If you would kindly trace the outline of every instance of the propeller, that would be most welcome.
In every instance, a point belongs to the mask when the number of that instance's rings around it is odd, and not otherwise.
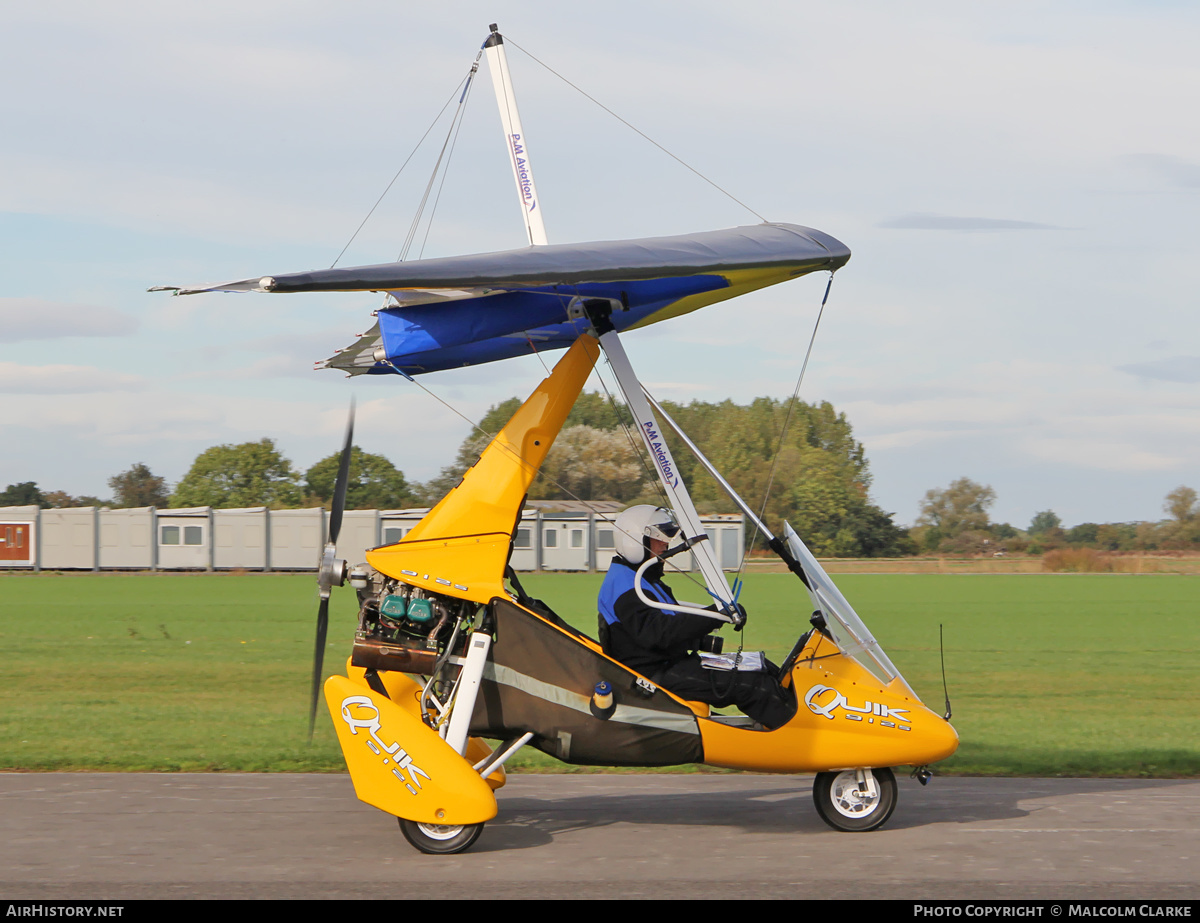
[[[328,537],[321,556],[318,573],[319,601],[313,667],[308,738],[310,744],[313,736],[321,682],[328,624],[329,600],[332,587],[344,585],[347,571],[347,562],[336,558],[336,544],[340,532],[347,493],[354,427],[355,407],[353,399],[350,406],[345,438],[330,511]]]

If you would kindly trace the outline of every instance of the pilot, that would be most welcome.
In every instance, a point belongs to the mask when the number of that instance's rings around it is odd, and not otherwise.
[[[600,640],[605,653],[685,699],[704,702],[717,707],[736,706],[769,730],[784,725],[797,709],[793,691],[782,689],[777,680],[777,668],[768,663],[768,672],[723,671],[704,669],[696,652],[701,640],[724,621],[692,613],[659,609],[642,602],[633,586],[636,571],[649,555],[661,556],[679,530],[669,510],[640,504],[624,510],[615,521],[617,553],[608,570],[598,598]],[[663,580],[663,563],[660,559],[643,571],[642,586],[646,596],[664,604],[678,602]],[[734,627],[739,631],[746,618],[741,608]]]

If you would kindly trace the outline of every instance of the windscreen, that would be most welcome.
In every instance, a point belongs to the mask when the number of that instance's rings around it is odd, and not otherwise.
[[[827,627],[841,651],[851,657],[885,684],[897,678],[909,692],[916,696],[857,614],[791,526],[785,522],[785,540],[794,558],[801,563],[810,583],[810,594],[814,605],[825,617]]]

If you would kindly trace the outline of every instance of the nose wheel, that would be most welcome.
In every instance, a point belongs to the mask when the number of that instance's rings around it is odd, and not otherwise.
[[[888,768],[818,773],[813,788],[813,795],[817,811],[823,820],[834,829],[846,832],[864,832],[876,829],[887,821],[895,808],[897,797],[897,787],[893,771]]]
[[[407,841],[421,852],[428,854],[455,854],[465,851],[473,845],[481,834],[484,825],[482,823],[469,825],[441,825],[420,823],[398,818],[400,828]]]

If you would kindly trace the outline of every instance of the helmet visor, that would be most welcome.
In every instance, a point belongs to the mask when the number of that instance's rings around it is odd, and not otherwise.
[[[669,543],[671,539],[680,533],[680,527],[673,519],[668,511],[661,511],[665,514],[663,521],[648,523],[645,529],[645,535],[650,538]]]

